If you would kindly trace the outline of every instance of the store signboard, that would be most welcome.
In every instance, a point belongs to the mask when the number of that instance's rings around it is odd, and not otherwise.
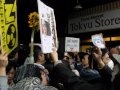
[[[69,19],[68,24],[68,34],[82,33],[87,32],[95,31],[106,30],[120,28],[120,9],[115,9],[117,10],[114,10],[103,12],[100,13],[87,16],[75,18],[73,19]]]

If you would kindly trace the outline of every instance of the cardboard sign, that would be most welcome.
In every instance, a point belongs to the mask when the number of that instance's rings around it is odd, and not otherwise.
[[[101,34],[94,34],[96,35],[92,35],[92,40],[93,44],[99,48],[105,48],[105,42],[103,38],[103,35]]]
[[[7,51],[9,53],[13,51],[18,45],[18,37],[17,22],[17,11],[16,4],[16,0],[0,0],[0,27],[1,43],[2,51]]]
[[[39,0],[38,1],[38,8],[39,14],[40,28],[40,34],[42,49],[43,53],[48,53],[52,52],[53,47],[56,47],[57,43],[56,45],[57,38],[56,29],[56,25],[54,13],[53,9],[49,7],[43,3]]]
[[[79,38],[66,37],[65,42],[65,52],[79,52],[79,48],[80,46],[79,47],[80,42]]]

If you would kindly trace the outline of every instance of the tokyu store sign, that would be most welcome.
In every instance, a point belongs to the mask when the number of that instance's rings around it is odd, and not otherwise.
[[[68,34],[72,34],[79,33],[88,32],[95,31],[104,30],[113,29],[120,28],[120,9],[116,9],[116,10],[109,11],[97,14],[87,16],[83,17],[73,18],[75,19],[69,19],[68,24]]]

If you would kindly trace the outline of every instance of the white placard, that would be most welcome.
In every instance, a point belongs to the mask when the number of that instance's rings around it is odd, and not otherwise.
[[[117,10],[112,10],[108,11],[95,14],[81,17],[73,18],[74,19],[69,19],[68,24],[68,34],[70,34],[81,33],[94,31],[107,30],[113,29],[120,28],[120,9],[115,9]]]
[[[65,52],[79,52],[80,43],[80,39],[78,38],[66,37],[65,40]]]
[[[93,44],[99,48],[105,48],[105,42],[103,38],[102,34],[94,34],[96,35],[92,35],[92,40]]]
[[[48,53],[52,52],[53,47],[55,47],[56,43],[56,39],[57,41],[56,36],[57,38],[56,31],[56,24],[55,20],[54,11],[53,9],[46,5],[42,2],[40,0],[36,0],[38,1],[38,9],[39,15],[40,27],[40,31],[41,41],[42,49],[43,53]]]

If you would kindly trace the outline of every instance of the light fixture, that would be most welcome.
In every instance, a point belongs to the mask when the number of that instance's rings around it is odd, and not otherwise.
[[[77,0],[77,5],[73,8],[76,9],[81,9],[82,7],[79,3],[79,1]]]

